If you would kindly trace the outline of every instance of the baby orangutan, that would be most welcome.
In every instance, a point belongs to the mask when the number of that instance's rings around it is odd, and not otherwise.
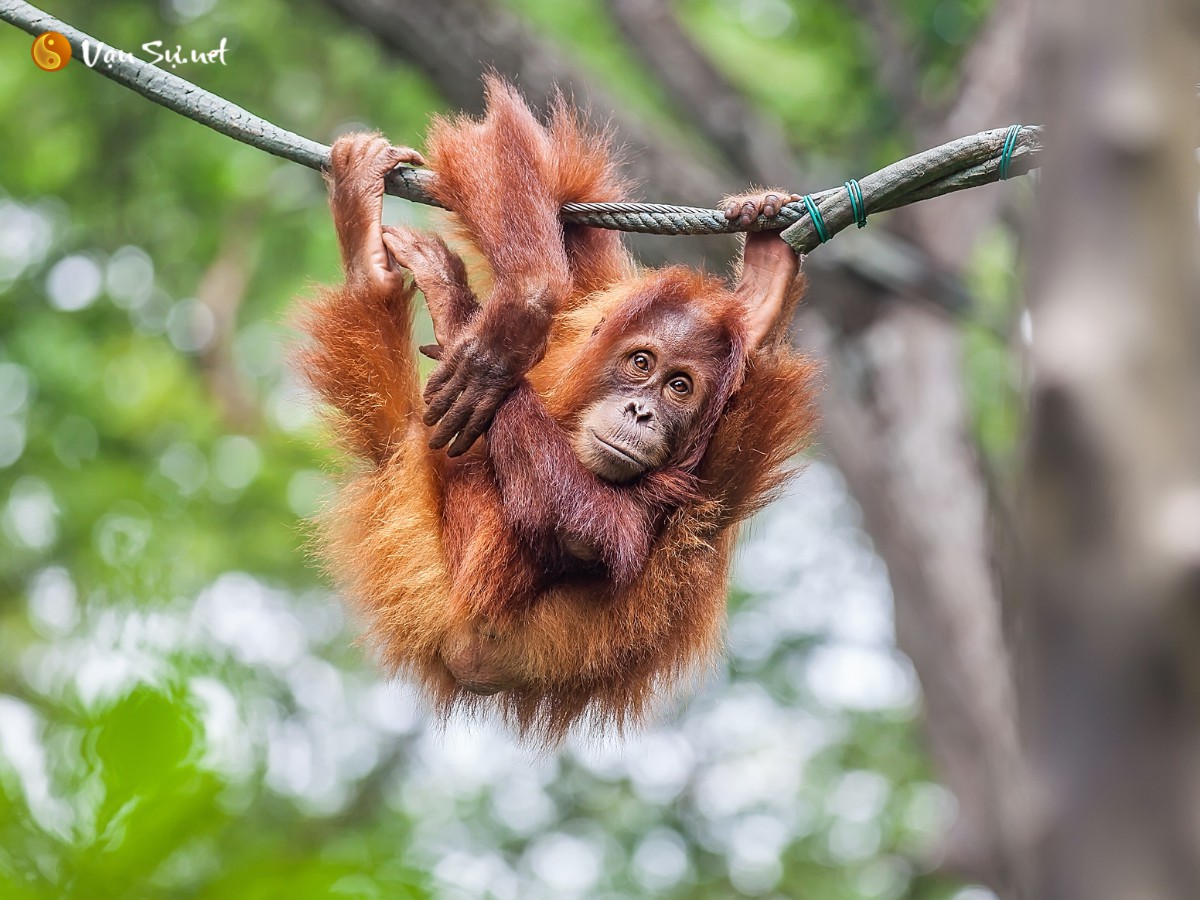
[[[345,285],[327,290],[306,312],[304,326],[314,339],[302,355],[302,368],[333,409],[332,426],[349,453],[360,460],[320,524],[320,542],[330,570],[363,614],[386,667],[417,679],[443,713],[492,705],[522,734],[553,744],[576,722],[620,728],[645,717],[654,691],[670,687],[711,660],[718,647],[736,525],[767,502],[789,473],[788,460],[806,444],[813,422],[814,365],[790,349],[785,329],[802,290],[795,255],[775,234],[750,234],[736,285],[681,266],[637,272],[615,232],[561,224],[558,213],[564,202],[624,199],[606,139],[588,130],[562,99],[553,102],[548,126],[539,123],[512,87],[492,77],[485,118],[435,121],[427,157],[437,177],[430,192],[453,213],[460,237],[483,258],[491,291],[480,304],[462,261],[435,235],[380,225],[384,177],[400,162],[423,164],[421,155],[367,134],[344,137],[332,148],[331,203],[345,267]],[[424,293],[438,344],[421,349],[439,361],[421,396],[411,329],[414,289]],[[728,200],[729,217],[775,211],[790,195],[763,193]]]

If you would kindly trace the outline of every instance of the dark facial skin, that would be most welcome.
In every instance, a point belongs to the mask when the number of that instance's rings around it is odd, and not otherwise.
[[[602,479],[624,484],[666,463],[681,440],[688,436],[702,411],[711,386],[712,355],[701,350],[709,343],[703,323],[683,312],[669,312],[656,318],[652,328],[643,329],[622,339],[614,346],[603,379],[601,397],[584,411],[574,435],[573,446],[582,464]]]

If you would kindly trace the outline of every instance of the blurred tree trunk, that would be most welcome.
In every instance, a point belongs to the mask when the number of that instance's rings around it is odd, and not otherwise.
[[[1046,102],[1040,118],[1055,128],[1033,240],[1030,438],[1022,498],[1025,649],[1033,674],[1023,691],[1040,788],[1034,841],[1038,897],[1072,900],[1191,898],[1200,895],[1200,237],[1198,233],[1195,86],[1200,75],[1200,13],[1194,0],[1059,1],[1040,6],[1039,51],[1028,89]]]
[[[967,426],[968,414],[962,382],[961,340],[945,315],[912,300],[891,305],[861,336],[841,337],[817,316],[805,319],[800,337],[826,361],[827,385],[822,400],[823,436],[862,509],[865,524],[886,564],[895,597],[897,644],[912,660],[922,685],[929,743],[939,776],[958,798],[960,810],[946,849],[946,864],[961,874],[988,884],[1007,900],[1026,896],[1017,889],[1021,847],[1013,784],[1020,779],[1021,763],[1010,669],[991,564],[989,496]]]

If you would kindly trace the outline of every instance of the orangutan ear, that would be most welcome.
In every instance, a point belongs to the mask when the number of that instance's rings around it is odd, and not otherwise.
[[[752,350],[758,348],[775,331],[785,313],[790,311],[793,286],[799,273],[799,260],[793,249],[774,232],[752,232],[747,234],[740,277],[735,293],[744,304],[748,347]]]

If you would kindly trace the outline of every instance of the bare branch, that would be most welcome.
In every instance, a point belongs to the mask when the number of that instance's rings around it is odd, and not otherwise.
[[[660,190],[682,197],[726,190],[725,175],[679,153],[670,141],[663,140],[660,129],[649,129],[640,119],[620,113],[621,105],[598,88],[573,60],[529,31],[521,20],[500,6],[475,0],[429,3],[424,0],[327,0],[334,7],[429,74],[452,104],[477,112],[483,108],[479,70],[489,66],[516,79],[531,98],[548,97],[559,85],[569,90],[580,107],[604,110],[621,136],[639,150],[628,162],[634,178],[658,186]]]
[[[247,211],[243,219],[225,227],[217,256],[204,272],[196,288],[196,300],[209,309],[213,316],[214,330],[212,339],[200,352],[199,359],[210,393],[215,397],[226,425],[241,430],[251,429],[259,422],[260,412],[246,390],[233,359],[233,342],[236,335],[237,314],[245,295],[249,280],[251,236],[258,218],[256,211]]]
[[[1009,129],[996,129],[958,139],[900,161],[861,179],[860,184],[867,213],[899,208],[915,202],[1000,180],[1002,152]],[[814,196],[830,237],[855,222],[850,196],[846,188],[834,188]],[[1017,148],[1010,153],[1010,174],[1024,173],[1035,167],[1037,155],[1041,152],[1041,128],[1031,126],[1017,133]],[[809,252],[821,243],[817,227],[810,217],[803,216],[781,234],[800,253]],[[799,212],[800,204],[788,204],[780,216]]]
[[[869,33],[873,49],[878,83],[891,98],[897,110],[900,120],[920,135],[926,128],[930,114],[921,98],[921,75],[914,48],[905,31],[894,4],[883,0],[850,0],[849,5]]]
[[[680,109],[722,154],[736,170],[761,183],[783,186],[801,183],[794,158],[787,145],[781,123],[757,110],[714,64],[681,25],[666,0],[606,0],[611,15],[630,45],[669,93]]]

